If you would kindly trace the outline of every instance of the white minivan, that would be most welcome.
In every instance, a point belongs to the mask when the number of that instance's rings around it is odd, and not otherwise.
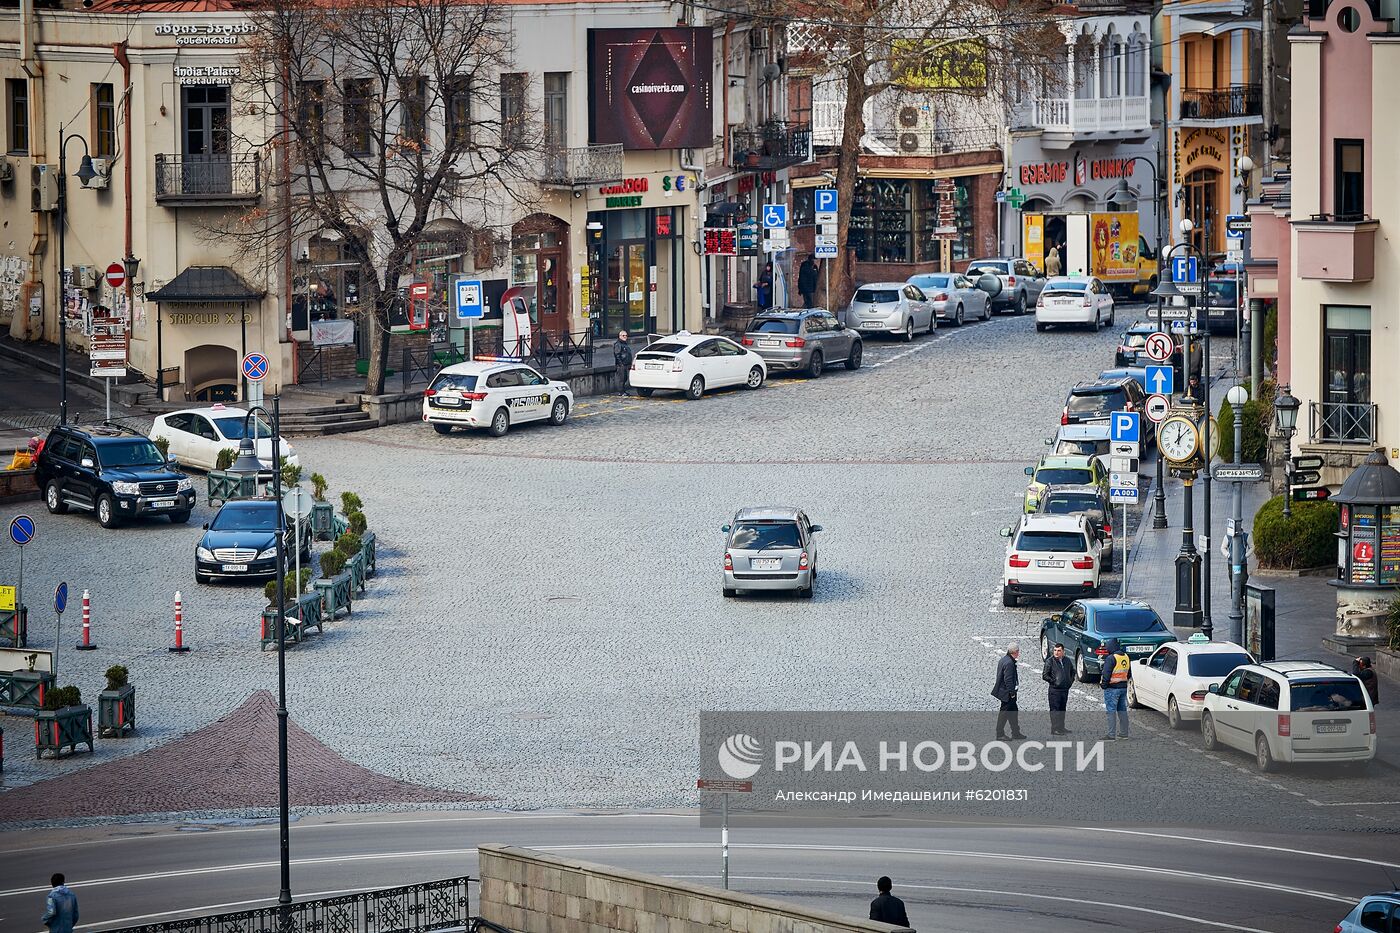
[[[1374,708],[1359,678],[1319,661],[1278,661],[1238,666],[1218,684],[1211,684],[1203,702],[1201,732],[1207,751],[1224,745],[1254,754],[1259,771],[1273,771],[1278,763],[1350,763],[1361,767],[1376,757],[1376,725]]]

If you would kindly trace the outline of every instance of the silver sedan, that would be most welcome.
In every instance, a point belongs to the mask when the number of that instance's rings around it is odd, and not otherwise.
[[[938,325],[933,306],[917,286],[899,282],[864,284],[857,289],[847,310],[844,323],[849,327],[863,334],[877,332],[898,335],[910,342],[916,333],[932,333]]]
[[[723,562],[722,590],[725,597],[733,597],[741,590],[795,591],[803,598],[812,598],[817,572],[816,533],[822,530],[820,525],[811,524],[803,511],[792,507],[742,508],[722,530],[727,536]]]
[[[927,273],[913,276],[907,282],[919,288],[932,304],[938,319],[960,326],[968,319],[985,320],[990,318],[990,295],[965,276],[957,273]]]

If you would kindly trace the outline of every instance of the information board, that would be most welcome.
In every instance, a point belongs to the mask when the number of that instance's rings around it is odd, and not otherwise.
[[[1380,539],[1379,572],[1377,582],[1383,585],[1393,585],[1400,584],[1400,506],[1381,507],[1382,519]]]

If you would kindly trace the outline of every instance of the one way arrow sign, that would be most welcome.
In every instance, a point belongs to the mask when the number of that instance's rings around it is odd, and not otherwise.
[[[1169,396],[1174,392],[1174,369],[1170,366],[1147,366],[1145,380],[1150,393]]]

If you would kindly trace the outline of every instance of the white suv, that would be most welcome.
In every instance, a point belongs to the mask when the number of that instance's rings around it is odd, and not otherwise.
[[[1315,762],[1353,763],[1363,768],[1376,754],[1376,726],[1374,709],[1360,679],[1325,663],[1313,661],[1282,661],[1244,665],[1234,670],[1219,684],[1211,684],[1203,703],[1202,736],[1208,751],[1224,745],[1253,753],[1260,772],[1272,771],[1278,763]]]
[[[1012,539],[1007,548],[1004,562],[1003,605],[1014,608],[1022,597],[1055,597],[1071,599],[1087,595],[1098,596],[1101,568],[1101,540],[1085,514],[1031,514],[1023,517],[1017,528],[1002,528],[1002,535]]]
[[[567,383],[548,379],[532,367],[510,359],[484,360],[480,359],[447,366],[438,372],[424,393],[422,420],[431,424],[438,434],[448,434],[456,427],[485,428],[491,436],[503,436],[513,424],[543,420],[556,427],[565,423],[575,398]]]

